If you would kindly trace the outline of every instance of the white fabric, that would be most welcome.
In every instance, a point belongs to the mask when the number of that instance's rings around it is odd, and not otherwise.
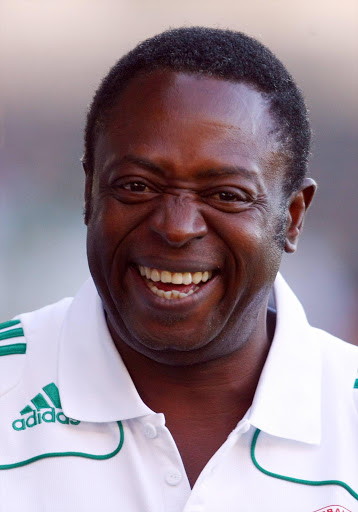
[[[24,510],[34,512],[67,510],[71,511],[180,512],[257,512],[332,512],[358,512],[358,500],[340,485],[311,486],[286,481],[266,475],[254,466],[250,453],[252,440],[257,428],[261,430],[255,452],[258,463],[270,472],[306,480],[336,480],[345,482],[358,494],[358,413],[353,389],[358,367],[358,349],[309,326],[302,307],[282,278],[278,276],[274,288],[277,316],[275,335],[251,408],[206,466],[191,491],[177,447],[165,424],[164,415],[150,410],[141,400],[108,332],[100,300],[92,281],[86,282],[76,297],[19,317],[27,345],[26,355],[17,354],[0,357],[0,468],[0,509],[8,512]],[[30,413],[19,413],[28,405],[33,409],[39,392],[52,406],[35,412],[44,416],[41,422],[31,426]],[[53,404],[43,388],[52,383],[59,388],[61,408]],[[18,464],[32,458],[36,460],[24,465]],[[16,343],[15,337],[5,342]]]

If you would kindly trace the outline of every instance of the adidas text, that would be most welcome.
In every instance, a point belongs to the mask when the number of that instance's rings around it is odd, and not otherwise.
[[[12,426],[14,430],[19,431],[25,430],[27,428],[31,428],[43,422],[48,423],[55,423],[56,421],[63,424],[67,424],[78,425],[80,421],[68,418],[62,411],[56,412],[54,408],[50,408],[43,412],[33,411],[27,418],[17,419],[13,421]]]

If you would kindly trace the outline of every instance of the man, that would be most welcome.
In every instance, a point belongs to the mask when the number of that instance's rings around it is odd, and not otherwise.
[[[358,356],[357,349],[309,326],[302,308],[278,272],[283,251],[294,252],[316,185],[306,174],[310,140],[307,112],[300,92],[282,64],[260,43],[240,33],[202,28],[172,29],[141,44],[114,66],[97,91],[89,111],[85,135],[85,221],[88,227],[88,259],[92,277],[75,297],[1,325],[1,440],[0,479],[3,510],[123,510],[127,512],[272,511],[358,511],[358,418],[354,398]],[[267,307],[272,289],[274,308]]]

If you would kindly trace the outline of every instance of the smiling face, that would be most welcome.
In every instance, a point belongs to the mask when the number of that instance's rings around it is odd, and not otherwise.
[[[266,309],[268,296],[280,264],[282,249],[277,241],[278,232],[285,231],[287,213],[283,205],[282,183],[284,175],[268,104],[262,94],[249,85],[169,71],[158,71],[150,75],[137,76],[120,96],[96,142],[94,178],[87,175],[87,206],[90,210],[88,222],[88,256],[91,273],[103,302],[111,332],[118,347],[122,343],[155,360],[172,364],[188,364],[217,358],[235,351],[250,340],[266,338]]]

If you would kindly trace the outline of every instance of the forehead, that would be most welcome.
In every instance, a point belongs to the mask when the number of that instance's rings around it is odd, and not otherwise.
[[[175,72],[166,70],[159,70],[149,74],[142,74],[132,79],[127,85],[112,109],[108,119],[113,121],[118,114],[123,116],[123,121],[128,120],[128,117],[140,119],[149,114],[153,115],[156,111],[159,117],[165,109],[176,117],[183,115],[189,122],[192,117],[200,116],[209,120],[216,120],[219,124],[239,127],[244,122],[251,121],[250,127],[253,134],[257,133],[259,129],[273,125],[272,118],[269,112],[269,104],[265,96],[252,85],[244,82],[235,82],[201,75]]]
[[[98,137],[95,154],[103,161],[104,156],[110,157],[123,151],[133,151],[165,155],[172,159],[184,159],[191,162],[199,155],[201,157],[223,159],[228,163],[246,163],[230,161],[239,159],[252,166],[272,156],[277,149],[274,123],[267,98],[251,84],[235,82],[199,75],[160,70],[149,74],[140,75],[131,80],[109,113],[104,126]]]

